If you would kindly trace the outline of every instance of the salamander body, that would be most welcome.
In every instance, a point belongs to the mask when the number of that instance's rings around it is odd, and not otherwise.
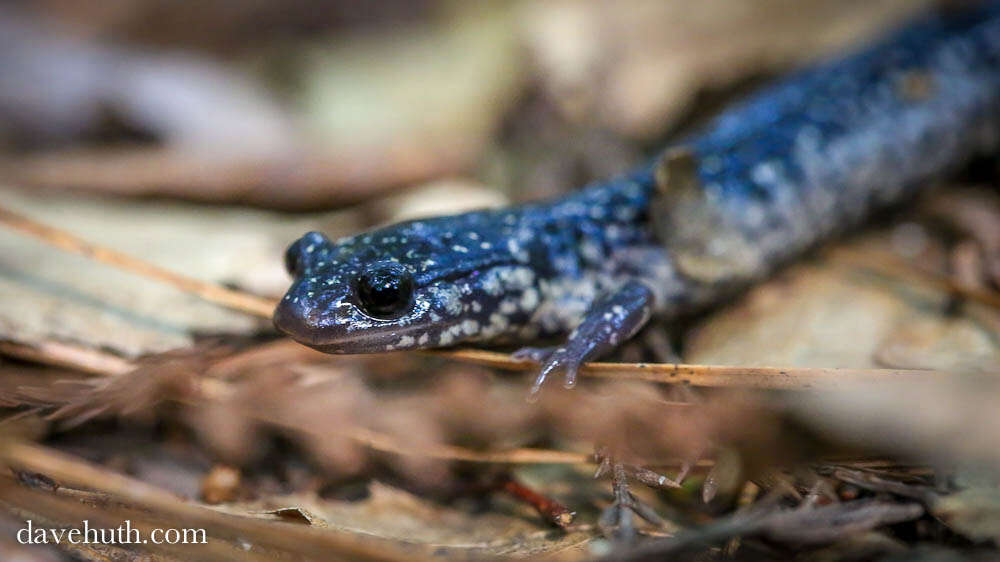
[[[562,371],[571,387],[579,364],[602,356],[630,338],[653,316],[668,318],[712,303],[764,276],[817,243],[859,223],[875,209],[898,202],[977,155],[995,150],[1000,139],[1000,2],[989,2],[966,10],[927,16],[862,51],[800,71],[725,111],[702,130],[671,145],[654,160],[621,177],[592,185],[557,200],[407,222],[332,242],[318,232],[307,233],[286,251],[286,265],[295,280],[275,312],[275,325],[300,342],[329,353],[362,353],[449,346],[462,342],[530,343],[542,338],[565,337],[563,346],[524,349],[517,355],[541,362],[536,390],[551,372]]]

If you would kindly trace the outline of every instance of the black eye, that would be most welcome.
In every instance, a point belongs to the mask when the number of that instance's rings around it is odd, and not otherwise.
[[[284,255],[284,263],[286,271],[293,277],[297,276],[299,269],[299,262],[300,252],[298,243],[294,243],[288,247]]]
[[[357,293],[360,304],[365,313],[373,317],[385,319],[393,318],[409,308],[411,301],[413,286],[409,272],[402,266],[398,264],[384,264],[373,267],[362,274],[357,283]]]
[[[287,249],[284,256],[284,263],[286,270],[291,276],[295,277],[302,273],[306,266],[312,259],[313,254],[322,250],[330,245],[330,241],[321,233],[313,231],[306,234],[298,240],[291,244]]]

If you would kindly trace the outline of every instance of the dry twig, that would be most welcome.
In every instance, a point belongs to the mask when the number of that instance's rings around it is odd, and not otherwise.
[[[896,382],[907,379],[943,376],[948,374],[939,371],[927,370],[776,367],[754,367],[676,364],[631,363],[610,363],[596,362],[587,364],[579,370],[581,375],[598,378],[611,378],[619,380],[636,380],[659,383],[677,383],[709,387],[733,387],[767,389],[808,389],[816,387],[838,387],[855,385],[860,382]],[[462,349],[435,352],[436,355],[470,363],[512,370],[530,370],[537,367],[533,363],[515,360],[507,354],[481,350]]]
[[[0,207],[0,223],[14,230],[33,237],[62,250],[166,283],[208,301],[228,308],[264,318],[270,318],[275,305],[273,301],[235,290],[225,288],[215,284],[188,277],[106,247],[88,242],[70,233],[32,220],[8,209]]]

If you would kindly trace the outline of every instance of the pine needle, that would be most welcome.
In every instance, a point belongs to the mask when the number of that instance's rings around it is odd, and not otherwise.
[[[827,368],[799,367],[766,367],[678,364],[636,363],[616,363],[594,362],[581,367],[580,374],[589,377],[622,380],[637,380],[656,383],[679,384],[707,387],[732,387],[766,389],[795,389],[802,390],[820,387],[826,388],[844,386],[867,382],[896,382],[913,378],[948,376],[945,372],[930,370]],[[534,363],[514,360],[508,354],[472,349],[462,349],[431,352],[436,355],[463,362],[511,370],[530,370],[538,368]]]
[[[160,281],[208,301],[224,307],[264,318],[270,318],[276,305],[274,301],[182,275],[140,259],[135,258],[113,249],[88,242],[68,232],[40,223],[0,206],[0,223],[14,230],[35,238],[60,249],[152,279]]]

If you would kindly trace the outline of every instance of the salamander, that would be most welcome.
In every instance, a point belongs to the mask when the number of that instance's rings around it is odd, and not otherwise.
[[[275,326],[301,343],[329,353],[366,353],[451,346],[464,342],[527,344],[550,338],[563,342],[553,347],[525,347],[515,354],[541,363],[534,391],[553,373],[563,373],[566,387],[574,386],[579,365],[605,355],[636,334],[653,316],[667,320],[712,304],[763,277],[816,244],[862,222],[873,210],[897,203],[976,156],[995,150],[1000,139],[1000,2],[992,1],[968,8],[926,15],[868,47],[799,71],[728,108],[700,130],[682,138],[633,171],[552,200],[405,222],[334,241],[317,232],[307,233],[288,248],[284,261],[294,281],[274,313]]]

